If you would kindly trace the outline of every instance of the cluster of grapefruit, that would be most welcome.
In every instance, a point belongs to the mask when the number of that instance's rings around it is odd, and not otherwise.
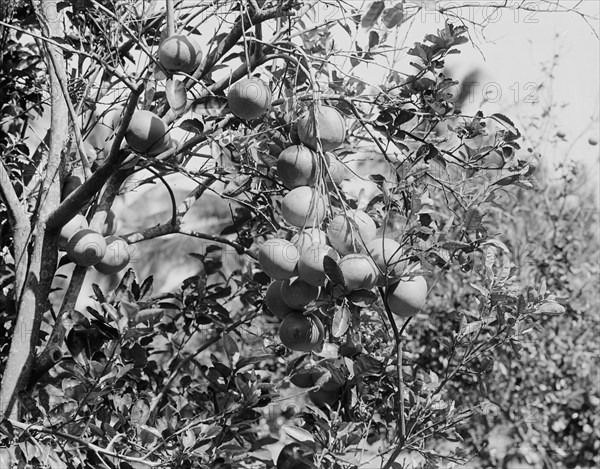
[[[122,238],[114,235],[117,224],[114,213],[108,210],[106,219],[101,232],[90,229],[86,218],[79,213],[67,223],[62,229],[59,236],[59,248],[65,250],[70,260],[80,266],[88,267],[92,266],[101,273],[107,275],[115,274],[124,269],[130,261],[129,247],[127,242]]]
[[[427,284],[422,276],[414,276],[407,280],[400,279],[406,268],[401,245],[396,240],[381,235],[374,219],[365,211],[331,206],[326,190],[337,183],[331,163],[338,160],[333,151],[344,142],[346,135],[345,120],[335,107],[317,106],[297,120],[297,132],[300,143],[287,147],[279,154],[276,165],[278,179],[287,190],[281,201],[281,214],[287,229],[287,236],[269,238],[258,246],[258,259],[261,269],[273,279],[265,292],[265,305],[272,314],[281,320],[279,335],[281,341],[290,351],[311,352],[319,349],[324,341],[325,329],[317,311],[316,301],[326,299],[326,292],[333,292],[338,297],[362,290],[370,291],[377,287],[385,287],[387,304],[393,313],[406,317],[414,315],[423,307],[427,292]],[[230,110],[240,118],[252,120],[267,111],[270,105],[271,93],[264,81],[254,78],[241,81],[232,88],[228,97]]]

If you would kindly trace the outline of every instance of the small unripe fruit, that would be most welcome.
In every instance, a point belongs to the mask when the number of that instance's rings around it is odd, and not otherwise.
[[[427,293],[427,284],[425,278],[421,276],[417,276],[410,279],[401,281],[390,287],[386,296],[388,306],[393,313],[402,317],[408,317],[416,315],[425,305]]]
[[[275,280],[284,280],[289,279],[296,275],[296,269],[299,256],[298,251],[294,245],[288,241],[278,238],[274,238],[266,241],[260,245],[259,249],[258,260],[262,270]]]
[[[283,319],[289,314],[295,311],[295,310],[287,305],[283,300],[281,294],[281,288],[283,281],[281,280],[274,280],[268,287],[264,299],[265,303],[270,312],[278,318]]]
[[[267,84],[259,78],[254,77],[241,80],[232,85],[227,95],[229,109],[233,114],[242,119],[249,120],[255,119],[261,116],[270,108],[272,97],[271,91]]]
[[[319,347],[323,340],[324,330],[322,323],[317,317],[311,314],[306,315],[296,312],[290,314],[283,319],[279,329],[279,336],[282,344],[291,350],[295,351],[308,352],[314,350]]]
[[[324,286],[327,279],[324,267],[324,259],[326,255],[336,260],[339,260],[339,255],[334,249],[329,246],[321,244],[313,244],[301,255],[298,264],[298,273],[300,278],[311,285],[316,286]]]
[[[379,273],[374,263],[369,256],[362,254],[350,254],[343,257],[338,264],[344,278],[346,289],[350,291],[361,289],[371,290],[376,285]]]
[[[110,275],[115,274],[124,269],[130,261],[129,246],[127,242],[122,238],[115,236],[109,236],[105,238],[107,247],[105,255],[102,258],[98,263],[94,265],[94,268],[105,275]]]
[[[283,281],[281,287],[281,296],[283,301],[291,308],[296,310],[300,310],[304,308],[313,301],[317,299],[320,291],[318,287],[310,284],[299,278],[295,278],[295,279]]]
[[[195,38],[182,35],[172,35],[167,38],[161,43],[158,53],[158,58],[161,65],[169,71],[176,72],[181,71],[189,74],[193,73],[200,64],[202,59],[202,53],[199,45]]]
[[[321,230],[317,228],[308,228],[301,231],[297,234],[292,237],[291,241],[297,248],[301,256],[311,245],[316,243],[321,244],[327,244],[327,237],[325,233]]]
[[[312,225],[320,225],[325,216],[326,210],[326,202],[324,197],[317,191],[307,186],[301,186],[290,191],[282,200],[282,215],[285,221],[291,225],[301,228],[305,226],[309,227]]]
[[[138,110],[133,115],[129,124],[125,137],[127,142],[132,149],[139,153],[153,155],[159,154],[169,148],[171,142],[166,123],[158,115],[146,110]]]
[[[343,214],[339,214],[332,219],[328,227],[327,232],[328,238],[331,245],[341,256],[363,250],[363,245],[369,242],[375,238],[377,229],[375,223],[371,217],[362,210],[348,210],[348,218]],[[353,225],[349,220],[352,220],[356,225],[356,229]]]
[[[323,151],[330,151],[339,147],[345,139],[346,135],[345,123],[343,117],[335,108],[328,106],[322,106],[315,108],[314,113],[318,122],[319,132],[320,139]],[[313,111],[311,110],[298,120],[298,134],[300,141],[313,150],[317,150],[317,141],[315,120],[313,115]]]
[[[401,245],[393,239],[387,238],[377,238],[366,244],[367,250],[375,263],[379,271],[377,286],[384,286],[386,282],[387,277],[399,276],[404,269],[405,263],[400,261],[402,258],[402,252]]]
[[[66,251],[68,256],[75,264],[86,267],[94,265],[101,261],[106,252],[107,246],[104,237],[99,233],[90,229],[83,229],[71,236],[67,244]]]
[[[294,145],[287,148],[280,153],[277,162],[277,174],[283,183],[288,189],[292,189],[302,186],[308,186],[313,187],[316,183],[320,165],[318,156],[315,152],[304,146],[300,145]]]
[[[82,230],[89,228],[89,224],[84,216],[80,214],[77,214],[66,224],[62,227],[59,237],[59,247],[63,249],[66,248],[68,240],[76,233]]]

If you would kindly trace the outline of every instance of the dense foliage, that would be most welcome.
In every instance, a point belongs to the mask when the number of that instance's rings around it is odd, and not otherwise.
[[[67,30],[58,42],[69,67],[68,96],[82,134],[91,143],[107,112],[133,99],[139,107],[157,112],[184,137],[175,154],[162,159],[144,155],[135,168],[118,169],[132,151],[126,147],[118,159],[101,160],[105,135],[94,143],[92,173],[114,165],[105,185],[80,207],[91,222],[117,198],[150,184],[167,186],[172,209],[165,220],[153,221],[137,233],[118,233],[134,246],[165,235],[197,237],[205,242],[202,252],[191,252],[193,274],[172,292],[154,291],[153,276],[139,277],[139,264],[119,274],[112,284],[93,285],[93,298],[85,308],[75,308],[86,273],[61,254],[52,294],[41,301],[42,322],[36,358],[57,345],[61,357],[41,374],[33,365],[32,377],[19,394],[20,416],[6,414],[0,426],[0,462],[41,467],[183,467],[214,468],[254,467],[385,468],[447,467],[470,461],[478,468],[518,462],[536,467],[588,467],[598,462],[597,369],[592,363],[599,320],[593,315],[598,266],[592,259],[598,252],[596,207],[574,201],[586,199],[576,166],[559,181],[545,181],[536,151],[520,147],[521,131],[502,113],[464,115],[450,89],[457,85],[445,67],[468,41],[468,29],[451,21],[406,50],[411,68],[396,69],[398,32],[416,12],[374,1],[364,9],[328,4],[338,14],[322,19],[314,5],[281,0],[194,6],[176,2],[179,26],[184,33],[199,32],[212,16],[222,21],[220,33],[205,40],[204,62],[195,74],[168,80],[152,59],[164,29],[164,7],[153,3],[101,2],[58,3]],[[427,307],[410,321],[391,314],[383,288],[340,295],[334,289],[345,281],[330,267],[328,288],[309,309],[325,324],[326,343],[313,353],[292,352],[279,342],[279,320],[263,304],[269,279],[256,262],[258,244],[274,234],[289,239],[296,231],[281,219],[281,201],[286,192],[274,168],[283,148],[298,143],[297,118],[318,103],[336,107],[349,127],[344,145],[334,153],[347,172],[344,183],[331,183],[324,176],[317,186],[328,195],[330,211],[361,208],[375,220],[380,231],[400,242],[409,271],[425,274],[430,288]],[[10,17],[18,29],[2,23],[1,130],[2,163],[33,224],[46,187],[35,174],[46,171],[47,143],[29,149],[28,121],[50,113],[46,100],[58,91],[41,80],[50,57],[44,45],[48,14],[18,1]],[[19,305],[14,292],[16,246],[3,192],[1,211],[2,264],[0,360],[5,371]],[[226,106],[227,87],[246,75],[261,76],[273,93],[273,106],[266,115],[248,122],[233,117]],[[210,191],[227,203],[226,225],[217,233],[187,229],[183,216]],[[75,132],[61,160],[61,181],[83,170]],[[168,175],[181,175],[198,185],[182,205],[176,204]],[[310,390],[296,387],[289,380],[311,365],[326,373]],[[383,86],[365,80],[365,65],[387,63]],[[343,385],[333,398],[322,388],[330,379]],[[335,44],[339,34],[350,39],[351,52]],[[292,458],[307,464],[291,466]]]

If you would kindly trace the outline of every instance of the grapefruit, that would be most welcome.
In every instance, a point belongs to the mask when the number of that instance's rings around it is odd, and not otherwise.
[[[260,266],[265,273],[274,279],[279,280],[284,280],[289,279],[296,275],[296,269],[299,256],[298,251],[294,245],[288,241],[278,238],[274,238],[268,240],[261,244],[259,248],[258,259]]]
[[[379,273],[377,285],[383,287],[386,283],[386,279],[391,276],[396,277],[401,274],[405,267],[405,263],[400,261],[402,255],[401,244],[390,238],[377,238],[366,243],[366,248],[378,269]]]
[[[297,248],[300,254],[300,255],[314,243],[325,244],[327,243],[327,237],[325,233],[321,230],[317,228],[308,228],[301,231],[292,237],[291,241]]]
[[[281,288],[283,281],[281,280],[275,280],[270,283],[265,293],[264,302],[271,313],[280,319],[284,319],[289,314],[295,311],[295,310],[287,305],[283,300],[281,294]]]
[[[67,243],[70,238],[76,233],[82,230],[89,228],[88,222],[84,216],[80,214],[77,214],[66,224],[63,227],[59,235],[59,247],[63,249],[66,248]]]
[[[379,275],[376,265],[370,257],[364,254],[350,254],[343,257],[338,264],[344,278],[346,289],[350,291],[361,289],[371,290],[376,285]]]
[[[300,186],[308,186],[313,187],[316,183],[319,172],[319,157],[315,152],[304,146],[300,145],[294,145],[287,148],[280,153],[277,162],[277,173],[283,184],[289,189],[293,189]]]
[[[227,97],[229,109],[233,114],[242,119],[249,120],[255,119],[261,116],[270,108],[272,97],[271,91],[267,84],[260,78],[253,77],[240,80],[231,86]]]
[[[362,245],[367,243],[374,239],[376,235],[377,228],[373,219],[362,210],[348,210],[347,217],[343,214],[339,214],[332,219],[328,227],[327,232],[330,245],[341,255],[345,255],[362,250]]]
[[[106,247],[106,252],[100,261],[94,265],[94,268],[105,275],[110,275],[115,274],[124,269],[130,261],[129,246],[127,242],[122,238],[115,236],[109,236],[105,238],[107,249]]]
[[[172,35],[165,39],[161,44],[158,51],[158,59],[161,65],[167,70],[173,72],[184,72],[189,74],[193,73],[200,64],[202,59],[202,53],[199,45],[195,38],[183,35]]]
[[[323,340],[324,330],[322,323],[317,317],[311,314],[305,316],[301,313],[295,312],[286,316],[281,323],[279,330],[279,336],[282,343],[289,349],[294,351],[309,352],[319,347]]]
[[[284,303],[288,305],[291,308],[297,310],[305,308],[310,303],[318,298],[319,294],[319,287],[310,284],[299,278],[295,278],[295,279],[283,281],[281,285],[281,297]]]
[[[389,288],[386,297],[387,303],[391,311],[395,314],[401,317],[408,317],[416,315],[425,305],[427,293],[427,284],[425,278],[421,276],[416,276],[410,279],[402,280]]]
[[[298,269],[299,277],[310,285],[317,286],[324,286],[327,279],[324,267],[324,260],[325,256],[328,256],[338,260],[340,256],[334,249],[329,246],[322,244],[313,244],[301,254],[298,263]]]
[[[169,148],[171,143],[170,137],[166,123],[157,115],[147,110],[138,110],[133,114],[126,133],[125,138],[130,147],[135,151],[139,153],[153,155],[159,154]]]
[[[319,192],[307,186],[301,186],[290,191],[282,200],[282,216],[287,223],[293,226],[301,228],[305,226],[316,225],[320,225],[324,218],[326,213],[326,200]]]
[[[322,106],[314,108],[314,115],[312,110],[308,112],[298,120],[298,136],[301,142],[313,150],[317,150],[317,137],[316,133],[315,116],[318,123],[318,127],[321,144],[323,151],[330,151],[339,147],[343,142],[346,136],[345,122],[342,116],[335,108],[328,106]]]
[[[99,233],[90,229],[82,229],[71,236],[67,244],[66,251],[68,256],[75,264],[86,267],[94,265],[101,261],[106,253],[107,247],[104,237]]]

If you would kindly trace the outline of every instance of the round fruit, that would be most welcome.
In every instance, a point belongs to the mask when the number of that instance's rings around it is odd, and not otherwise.
[[[193,73],[200,64],[202,57],[200,46],[196,40],[192,37],[181,35],[172,35],[165,39],[160,45],[158,53],[158,58],[161,65],[166,69],[173,72],[181,71],[189,74]]]
[[[598,143],[598,139],[594,137],[589,137],[588,141],[589,145],[594,146],[596,146]]]
[[[282,200],[282,215],[285,221],[291,225],[301,228],[305,226],[316,225],[320,225],[325,216],[326,210],[326,202],[324,197],[317,191],[307,186],[301,186],[290,191]]]
[[[480,161],[481,166],[486,169],[499,169],[505,166],[505,162],[503,156],[498,152],[493,152],[483,157]]]
[[[379,273],[375,264],[369,256],[362,254],[350,254],[343,257],[338,264],[344,278],[346,289],[350,291],[361,289],[371,290],[376,284],[378,279]]]
[[[77,214],[66,224],[63,227],[59,235],[59,247],[63,249],[66,247],[69,240],[74,234],[82,230],[88,229],[89,225],[85,217],[81,214]]]
[[[352,173],[344,163],[337,159],[337,157],[331,153],[329,153],[330,157],[330,161],[328,170],[329,172],[329,176],[332,182],[338,185],[342,183],[346,179],[352,178]]]
[[[61,200],[63,200],[80,186],[83,184],[80,177],[73,175],[69,175],[65,180],[62,187],[61,196]]]
[[[340,256],[334,249],[329,246],[322,244],[313,244],[301,254],[298,263],[298,269],[299,277],[311,285],[316,286],[321,286],[325,285],[327,279],[324,267],[324,260],[325,256],[328,256],[338,260]]]
[[[336,404],[340,397],[339,389],[337,390],[332,390],[318,389],[320,390],[309,391],[308,396],[309,398],[316,406],[321,408],[326,406],[332,407]]]
[[[258,260],[262,270],[275,280],[284,280],[292,278],[296,275],[296,269],[299,256],[298,251],[294,245],[288,241],[278,238],[274,238],[266,241],[260,245],[259,249]]]
[[[284,319],[289,314],[295,311],[294,309],[289,307],[283,300],[281,296],[281,288],[283,281],[281,280],[275,280],[268,285],[264,300],[266,305],[270,312],[280,319]]]
[[[400,275],[404,269],[405,265],[401,262],[402,256],[401,244],[390,238],[377,238],[366,244],[367,250],[375,263],[379,271],[379,275],[377,285],[383,287],[386,283],[386,279],[391,276],[396,277]]]
[[[310,284],[299,278],[294,278],[296,279],[283,281],[281,287],[281,296],[285,304],[296,310],[305,308],[310,303],[318,298],[319,294],[319,287]]]
[[[153,155],[158,154],[165,150],[169,147],[171,142],[166,123],[158,115],[146,110],[139,110],[134,113],[129,124],[125,137],[127,142],[132,149],[139,153]]]
[[[279,336],[282,343],[289,349],[295,351],[308,352],[316,349],[322,343],[324,334],[324,329],[320,320],[315,316],[311,314],[306,316],[298,312],[294,312],[285,317],[282,322],[279,329]]]
[[[115,236],[109,236],[105,238],[107,248],[105,254],[100,261],[94,265],[95,269],[106,275],[110,275],[115,274],[124,269],[130,261],[129,246],[127,242],[122,238]]]
[[[272,96],[271,90],[265,82],[259,78],[254,77],[241,80],[232,85],[227,96],[229,108],[232,113],[241,119],[250,120],[258,118],[268,110],[271,104]]]
[[[410,279],[401,281],[394,285],[388,288],[388,292],[386,297],[389,308],[395,314],[402,317],[408,317],[416,315],[422,309],[425,304],[427,293],[427,284],[425,278],[421,276],[417,276]]]
[[[300,141],[309,147],[315,150],[317,149],[317,141],[315,121],[315,116],[318,122],[318,127],[321,144],[323,151],[330,151],[339,147],[343,142],[346,136],[346,132],[344,120],[342,116],[335,108],[328,106],[321,106],[314,109],[314,114],[310,111],[303,116],[298,122],[298,134]]]
[[[283,447],[277,459],[276,469],[310,469],[314,467],[313,462],[313,455],[303,450],[303,447],[297,443],[291,443]]]
[[[66,249],[67,254],[71,260],[78,265],[87,267],[96,264],[102,260],[106,252],[107,246],[104,237],[100,234],[90,229],[82,229],[69,238]]]
[[[292,237],[291,241],[297,248],[301,256],[312,244],[318,243],[319,244],[327,244],[327,237],[325,233],[321,230],[317,228],[308,228],[301,231],[297,234]]]
[[[282,151],[277,160],[277,174],[285,186],[289,189],[293,189],[300,186],[314,186],[319,172],[319,157],[315,152],[304,146],[300,145],[293,145]]]
[[[362,245],[367,243],[375,238],[377,229],[375,223],[371,217],[362,210],[348,210],[348,218],[343,214],[339,214],[332,219],[327,230],[328,239],[332,247],[342,255],[353,253],[362,250]],[[348,220],[352,220],[356,226],[351,222]]]
[[[105,237],[108,236],[114,235],[117,229],[118,225],[118,221],[116,220],[114,212],[112,210],[108,210],[106,214],[106,218],[100,233]]]

